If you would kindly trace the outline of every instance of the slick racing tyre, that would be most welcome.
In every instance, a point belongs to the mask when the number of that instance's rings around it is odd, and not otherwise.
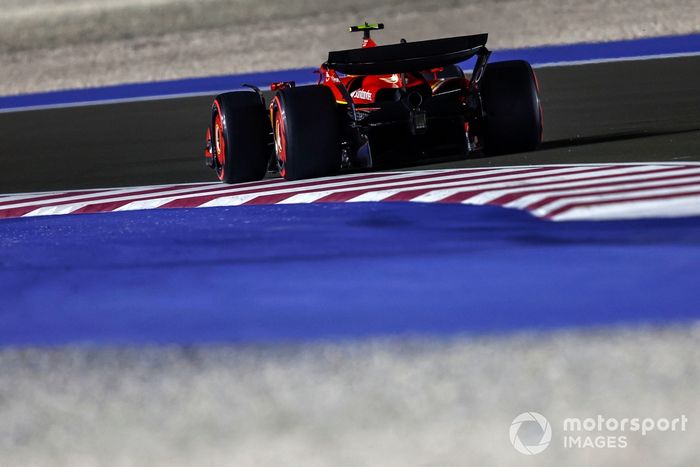
[[[221,94],[216,97],[212,106],[211,141],[211,148],[214,168],[219,179],[227,183],[236,183],[260,180],[265,176],[270,155],[269,137],[271,130],[265,107],[257,92],[239,91]]]
[[[542,112],[537,83],[532,67],[526,61],[504,61],[487,65],[481,84],[482,103],[485,115],[484,142],[484,153],[490,155],[530,151],[536,149],[542,138]]]
[[[284,88],[277,93],[271,104],[272,128],[276,154],[281,176],[288,180],[297,180],[332,175],[341,168],[341,155],[339,123],[335,99],[331,91],[325,86],[314,85],[308,86]]]

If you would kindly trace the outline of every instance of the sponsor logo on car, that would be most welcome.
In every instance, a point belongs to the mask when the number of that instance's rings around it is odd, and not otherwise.
[[[352,92],[351,95],[354,99],[359,99],[368,101],[372,101],[373,99],[373,93],[370,91],[362,89],[359,89]]]

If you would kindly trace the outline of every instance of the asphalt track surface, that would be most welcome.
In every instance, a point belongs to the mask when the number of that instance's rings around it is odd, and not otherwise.
[[[212,181],[213,173],[203,165],[201,156],[211,96],[196,97],[8,113],[0,114],[0,192],[4,193],[201,181]],[[700,160],[700,70],[700,56],[545,68],[538,70],[545,116],[545,142],[538,152],[489,158],[477,157],[433,165],[425,167],[469,167],[548,163],[623,162],[663,161],[696,161]]]

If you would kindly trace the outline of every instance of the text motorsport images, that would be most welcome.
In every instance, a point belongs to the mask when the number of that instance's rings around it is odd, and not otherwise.
[[[643,437],[655,431],[662,432],[685,432],[687,427],[688,419],[686,415],[673,418],[619,418],[598,416],[587,418],[565,418],[562,423],[563,447],[569,449],[592,448],[624,448],[628,446],[628,438],[626,433],[640,433]],[[552,425],[542,414],[535,412],[524,412],[517,416],[511,424],[509,433],[511,443],[518,452],[527,455],[533,455],[541,453],[551,444],[553,435]]]

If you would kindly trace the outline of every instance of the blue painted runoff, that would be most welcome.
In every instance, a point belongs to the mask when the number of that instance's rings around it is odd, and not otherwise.
[[[495,333],[619,324],[680,323],[700,318],[700,218],[556,223],[539,220],[524,212],[493,207],[396,203],[332,204],[160,210],[14,219],[0,221],[0,346],[16,345],[103,344],[140,344],[299,341],[393,335],[449,335],[457,333]]]
[[[65,90],[0,97],[0,111],[16,110],[34,107],[59,106],[80,103],[121,101],[179,95],[217,93],[225,90],[240,89],[242,84],[250,84],[266,88],[270,83],[280,81],[295,81],[299,83],[310,83],[318,80],[313,68],[297,69],[241,74],[226,75],[142,83],[125,84],[92,88]],[[526,60],[535,65],[553,63],[560,63],[667,55],[700,53],[700,34],[680,35],[607,42],[544,46],[521,49],[495,50],[491,61],[518,59]]]

